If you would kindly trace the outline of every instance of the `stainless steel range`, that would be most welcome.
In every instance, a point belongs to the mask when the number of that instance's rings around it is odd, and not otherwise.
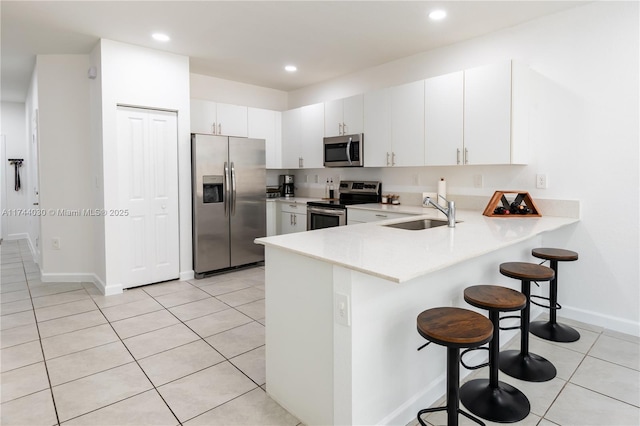
[[[381,201],[381,182],[375,181],[341,181],[339,185],[339,199],[313,202],[307,202],[307,230],[312,230],[345,225],[347,224],[347,206],[357,204],[377,203]]]

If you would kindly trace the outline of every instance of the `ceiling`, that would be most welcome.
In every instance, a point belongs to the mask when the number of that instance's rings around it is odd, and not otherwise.
[[[3,101],[24,102],[36,54],[86,54],[93,49],[100,37],[189,56],[191,72],[287,91],[294,90],[359,70],[471,38],[582,4],[574,1],[223,1],[13,1],[2,0],[0,4],[1,24],[1,92]],[[436,8],[446,9],[448,17],[441,21],[431,21],[426,14]],[[171,36],[171,42],[161,44],[149,36],[158,30]],[[286,73],[282,67],[291,63],[298,67],[297,73]]]

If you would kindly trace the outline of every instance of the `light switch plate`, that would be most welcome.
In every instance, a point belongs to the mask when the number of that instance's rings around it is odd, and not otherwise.
[[[334,319],[336,323],[344,325],[348,327],[352,326],[351,325],[350,310],[350,300],[349,296],[344,294],[336,293],[334,296]]]

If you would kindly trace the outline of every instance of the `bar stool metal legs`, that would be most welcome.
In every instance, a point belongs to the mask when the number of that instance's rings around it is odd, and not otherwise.
[[[490,321],[485,317],[475,312],[465,309],[449,307],[442,307],[429,309],[419,314],[417,320],[417,331],[424,338],[431,342],[447,347],[447,407],[428,408],[420,410],[417,414],[417,419],[422,426],[427,426],[421,417],[423,414],[441,411],[447,411],[447,426],[458,426],[458,415],[461,414],[480,425],[485,426],[482,421],[460,409],[459,404],[459,378],[460,348],[479,347],[492,339],[493,327]],[[423,349],[424,345],[417,350]]]
[[[500,317],[500,312],[506,312],[520,310],[526,305],[526,297],[521,293],[506,287],[486,285],[468,287],[464,292],[464,300],[471,305],[489,311],[489,318],[493,326],[493,337],[489,344],[489,379],[475,379],[464,384],[460,389],[460,400],[470,412],[484,419],[496,422],[505,423],[517,422],[525,418],[530,413],[530,404],[528,398],[519,390],[513,386],[498,380],[500,349],[500,329],[499,325]]]
[[[520,262],[512,262],[500,264],[500,272],[504,275],[514,278],[521,279],[522,287],[521,291],[527,299],[525,308],[521,312],[521,346],[519,351],[515,350],[504,351],[500,353],[499,366],[500,370],[510,376],[523,380],[533,382],[543,382],[553,379],[557,372],[555,366],[548,360],[536,354],[529,352],[530,308],[530,296],[531,280],[548,281],[554,277],[552,269],[539,265]]]
[[[578,254],[574,252],[567,250],[543,248],[532,249],[532,255],[539,258],[549,260],[551,269],[556,273],[550,284],[549,298],[550,318],[548,322],[540,321],[533,322],[530,327],[531,333],[541,338],[552,341],[559,342],[573,342],[579,340],[580,336],[579,332],[571,327],[557,322],[557,312],[559,305],[557,300],[558,266],[558,261],[573,261],[578,259]]]

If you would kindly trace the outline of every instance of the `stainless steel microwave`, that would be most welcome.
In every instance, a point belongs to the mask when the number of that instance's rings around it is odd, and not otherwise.
[[[324,138],[324,167],[361,167],[364,165],[363,152],[363,133],[358,134],[344,135]]]

